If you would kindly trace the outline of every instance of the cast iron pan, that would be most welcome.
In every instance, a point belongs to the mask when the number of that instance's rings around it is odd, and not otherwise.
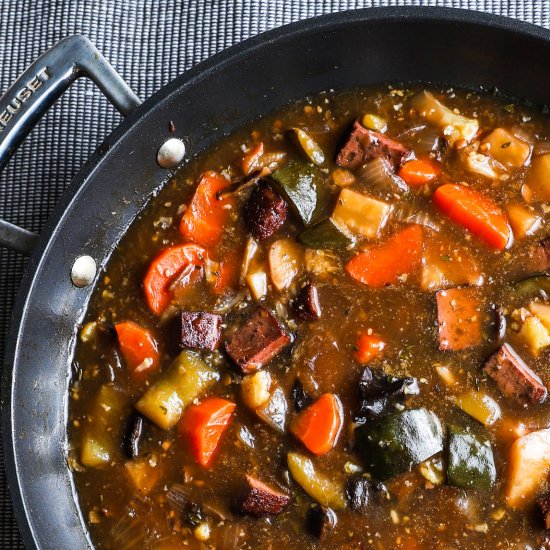
[[[229,49],[180,76],[142,104],[85,38],[76,36],[60,43],[34,64],[0,102],[0,168],[40,116],[77,76],[91,76],[126,118],[84,166],[63,197],[39,238],[6,223],[0,226],[0,244],[33,251],[14,312],[3,371],[3,440],[8,480],[23,539],[29,548],[77,550],[91,546],[74,494],[72,479],[66,463],[67,439],[66,435],[67,397],[76,327],[82,318],[94,284],[79,289],[70,282],[71,265],[80,255],[91,255],[100,269],[132,220],[171,173],[156,163],[158,148],[171,136],[184,140],[188,160],[237,128],[295,99],[327,89],[343,89],[386,82],[423,81],[502,90],[540,105],[550,104],[550,31],[527,24],[477,12],[431,8],[394,8],[345,12],[296,23],[258,36]],[[175,122],[175,134],[169,135],[169,120]]]

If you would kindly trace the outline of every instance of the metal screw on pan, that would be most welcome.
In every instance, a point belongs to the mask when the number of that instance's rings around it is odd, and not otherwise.
[[[87,286],[92,283],[96,275],[97,269],[95,260],[91,256],[85,255],[77,258],[74,263],[71,270],[71,280],[76,287],[82,288]]]
[[[186,154],[186,150],[184,142],[177,138],[170,138],[162,144],[157,153],[157,161],[160,166],[167,169],[174,168],[182,161]]]

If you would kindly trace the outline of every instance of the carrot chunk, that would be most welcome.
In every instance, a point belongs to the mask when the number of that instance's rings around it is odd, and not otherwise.
[[[410,274],[420,265],[422,257],[423,239],[422,227],[415,225],[411,225],[393,236],[385,242],[378,245],[374,245],[352,258],[346,265],[346,271],[353,279],[375,288],[396,283],[400,276]]]
[[[177,278],[181,278],[181,284],[190,284],[197,276],[199,272],[197,268],[202,266],[207,254],[204,248],[191,244],[185,244],[170,248],[160,253],[151,264],[144,280],[144,288],[149,307],[155,314],[160,315],[172,300],[173,294],[170,288],[171,283]]]
[[[232,251],[227,253],[226,257],[221,262],[219,272],[216,278],[213,286],[213,290],[216,295],[220,295],[225,293],[229,289],[238,287],[240,273],[242,261],[242,252],[238,251]]]
[[[365,332],[359,335],[359,337],[356,343],[357,350],[355,356],[358,362],[362,364],[367,364],[382,352],[386,344],[380,336],[376,334],[369,334]]]
[[[218,244],[221,239],[230,215],[231,209],[235,201],[231,198],[218,199],[218,193],[231,183],[219,173],[212,171],[207,171],[201,175],[194,195],[182,218],[179,230],[184,237],[202,246],[210,248]]]
[[[439,177],[441,173],[441,168],[437,162],[425,159],[415,159],[405,162],[399,169],[398,174],[410,187],[417,187],[433,181]]]
[[[511,244],[512,232],[505,213],[489,198],[474,190],[459,184],[446,184],[441,186],[434,192],[433,199],[435,206],[445,215],[455,222],[463,226],[488,245],[500,250],[504,249]]]
[[[333,448],[343,425],[343,408],[339,399],[336,395],[327,393],[323,395],[309,407],[295,417],[290,426],[291,433],[301,441],[309,451],[317,455],[325,454]]]
[[[197,405],[191,405],[180,422],[179,431],[194,458],[201,466],[208,467],[212,464],[224,433],[229,426],[236,406],[233,402],[218,397],[212,397],[204,400]]]
[[[439,333],[439,350],[460,350],[480,344],[482,340],[482,327],[480,309],[480,302],[478,290],[474,288],[454,288],[436,292]]]
[[[133,322],[129,321],[115,324],[115,328],[122,353],[133,378],[138,380],[146,378],[149,373],[155,371],[158,367],[158,362],[159,356],[157,344],[151,333],[146,329]]]

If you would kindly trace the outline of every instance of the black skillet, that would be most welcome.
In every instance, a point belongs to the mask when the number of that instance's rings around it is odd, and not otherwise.
[[[81,321],[94,284],[80,289],[71,283],[73,261],[84,254],[93,257],[101,269],[129,224],[171,173],[156,163],[158,148],[170,137],[181,138],[187,146],[187,161],[233,130],[293,100],[328,89],[343,89],[386,82],[424,81],[501,90],[539,105],[550,104],[550,31],[517,21],[469,11],[429,8],[392,8],[343,12],[285,26],[239,44],[188,71],[140,105],[138,99],[87,40],[76,35],[60,43],[38,60],[0,100],[0,169],[22,139],[55,99],[79,76],[90,76],[126,118],[89,160],[64,195],[39,238],[4,222],[0,227],[0,244],[32,253],[14,312],[3,371],[3,438],[7,475],[22,536],[28,548],[75,549],[91,547],[74,495],[72,479],[66,463],[67,439],[66,435],[67,393],[76,326]],[[169,120],[175,122],[175,134],[169,134]]]

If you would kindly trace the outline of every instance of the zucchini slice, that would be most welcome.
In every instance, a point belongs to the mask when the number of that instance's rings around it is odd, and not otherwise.
[[[328,205],[328,195],[326,186],[325,177],[318,167],[312,164],[296,160],[291,160],[285,165],[272,173],[272,177],[275,187],[287,201],[294,212],[307,227],[319,221]]]
[[[306,229],[299,233],[297,238],[300,243],[308,248],[319,249],[344,249],[353,245],[355,241],[354,236],[344,227],[331,218],[328,218]]]
[[[491,443],[486,437],[463,431],[455,427],[450,427],[448,438],[448,455],[447,478],[448,484],[465,489],[477,489],[488,490],[494,485],[496,478],[496,471]]]
[[[424,408],[419,408],[390,414],[373,423],[365,424],[356,428],[356,439],[358,450],[368,470],[377,478],[383,481],[410,470],[415,466],[435,455],[443,450],[443,431],[438,417],[431,411]]]
[[[199,396],[210,386],[219,379],[219,374],[208,366],[198,355],[190,351],[185,350],[178,355],[171,366],[154,385],[150,387],[135,405],[136,409],[160,428],[166,430],[174,426],[179,420],[184,410],[195,398]]]

